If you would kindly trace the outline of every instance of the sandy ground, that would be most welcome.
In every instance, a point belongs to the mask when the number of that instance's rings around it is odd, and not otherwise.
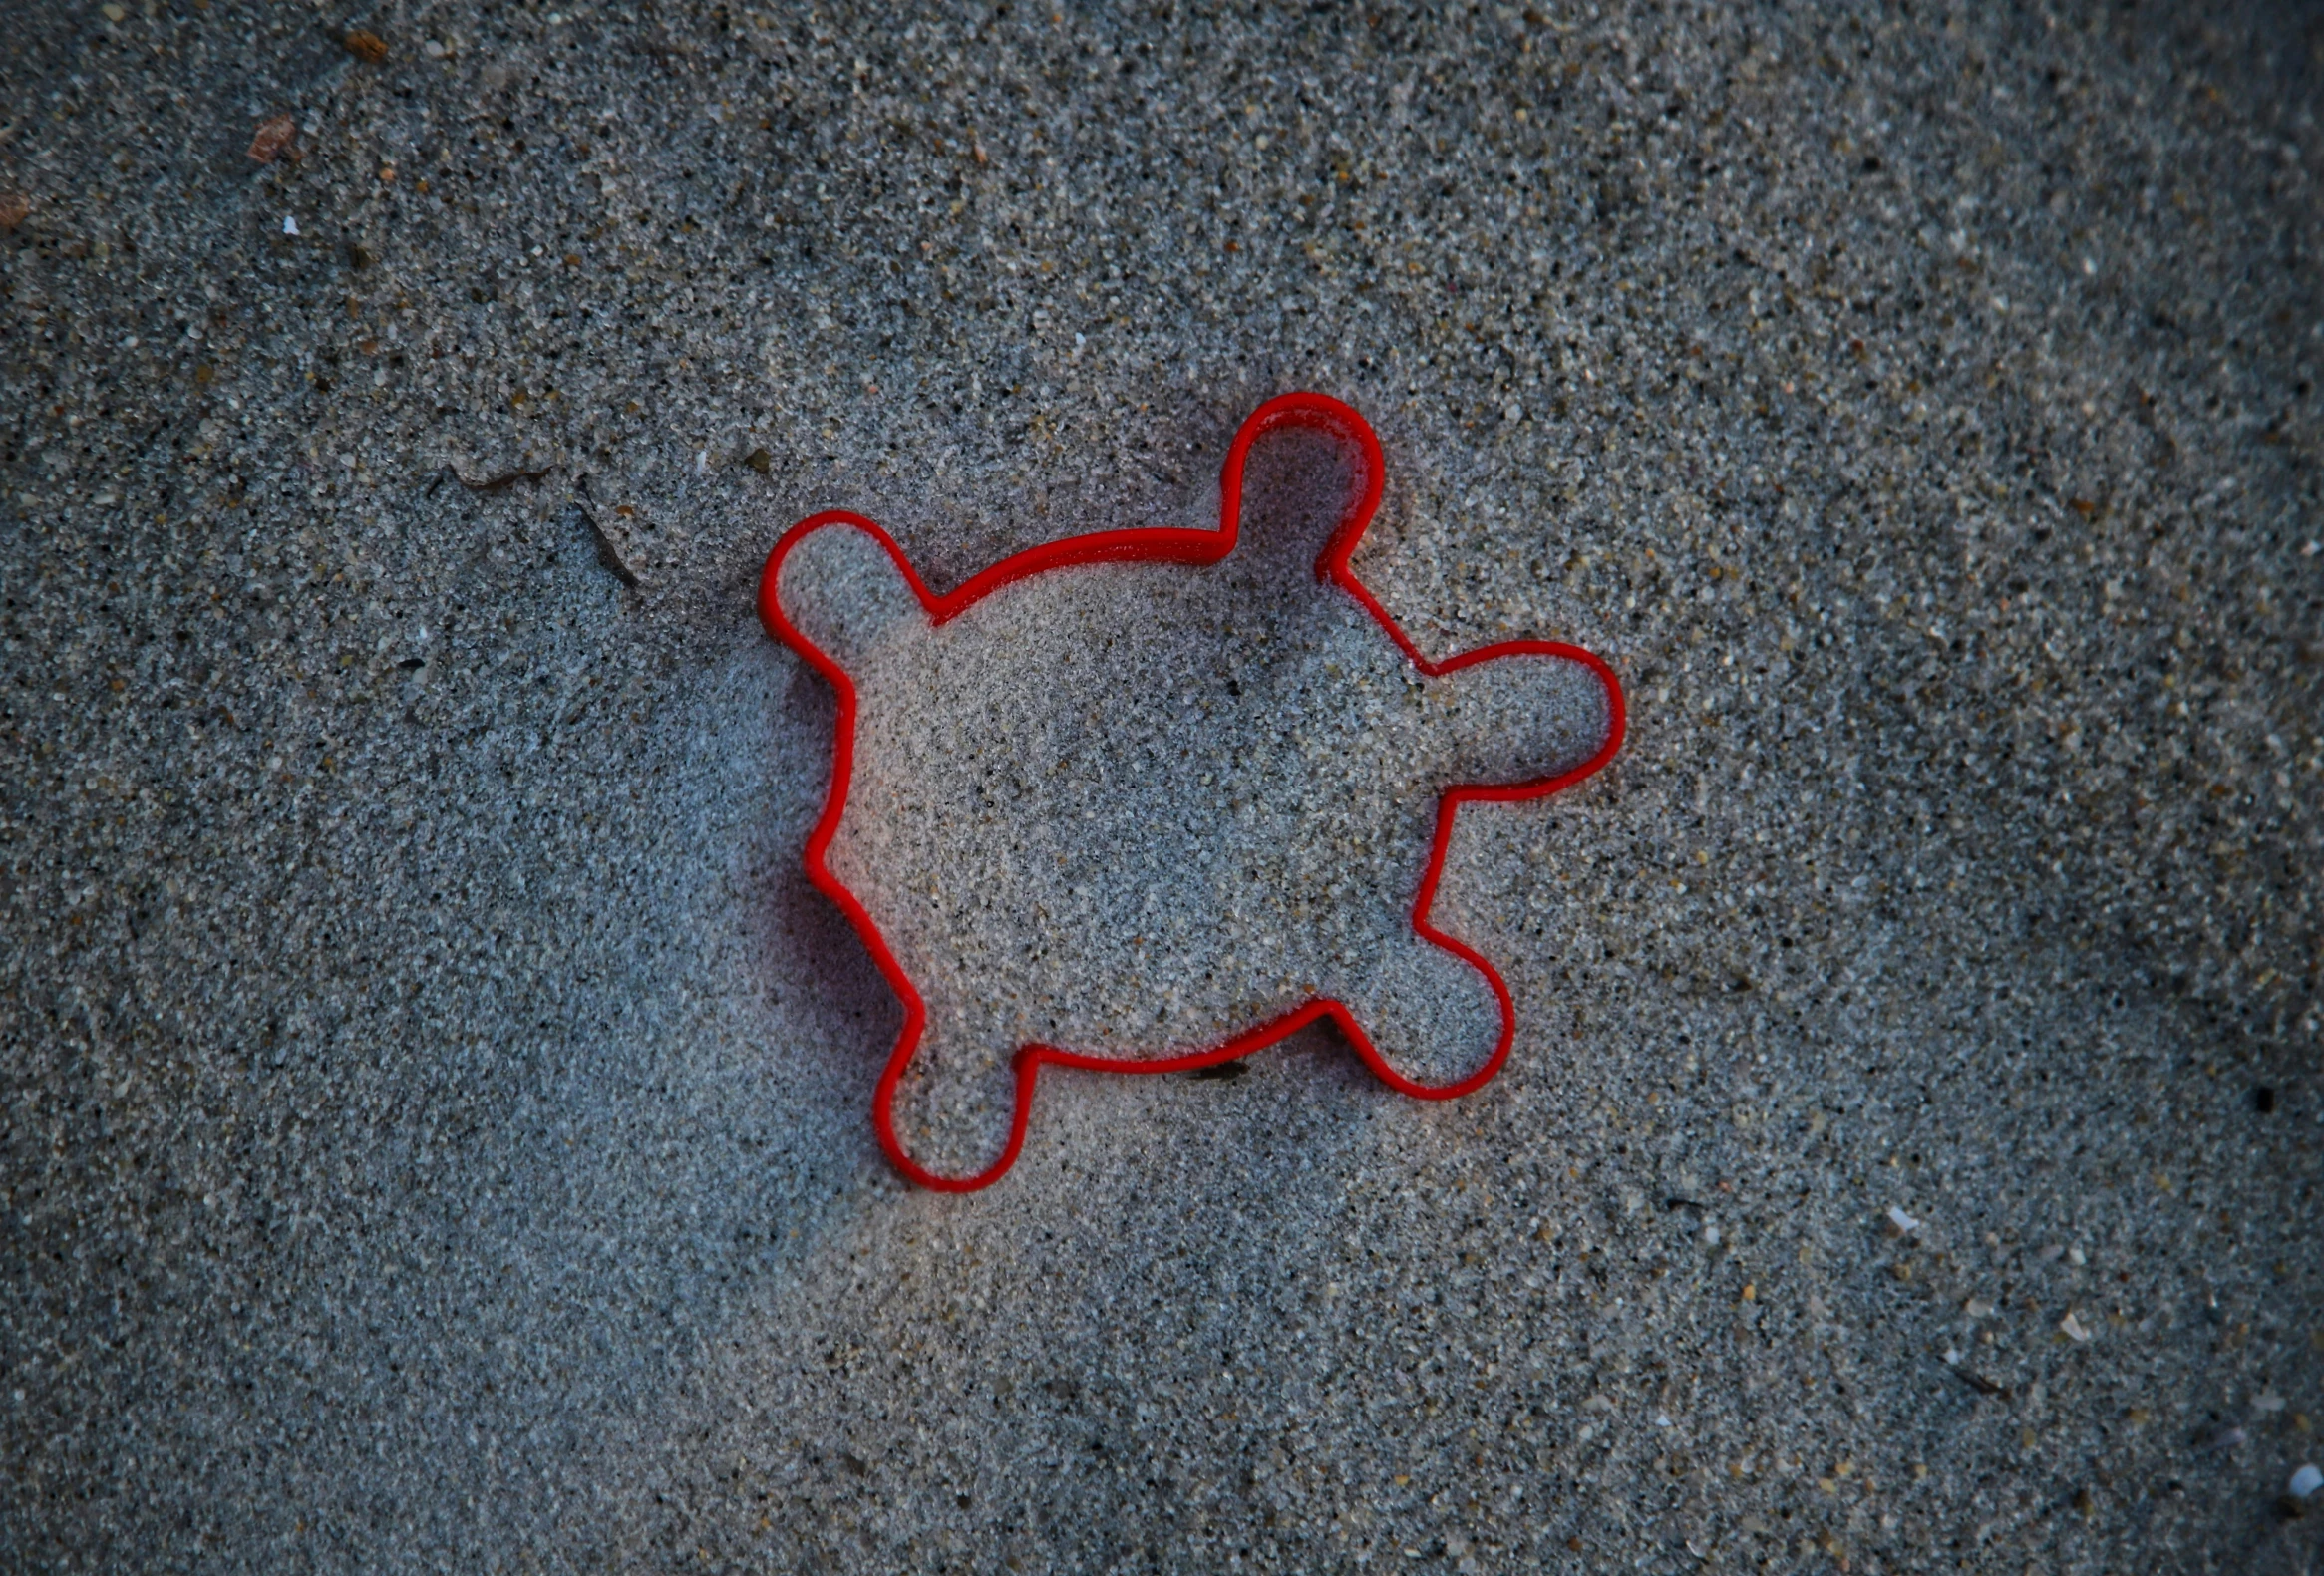
[[[1707,6],[1213,14],[997,5],[944,12],[123,5],[19,7],[0,31],[0,1563],[23,1570],[2315,1570],[2324,1511],[2279,1503],[2324,1411],[2319,864],[2324,862],[2320,24],[2306,7],[1749,11]],[[1499,1080],[1447,1105],[1397,1098],[1319,1031],[1220,1079],[1053,1075],[1017,1170],[966,1200],[907,1190],[875,1151],[867,1109],[898,1009],[797,859],[830,771],[830,695],[754,623],[755,571],[782,528],[821,506],[877,516],[939,586],[1056,534],[1198,513],[1241,417],[1293,387],[1347,399],[1381,430],[1391,488],[1357,569],[1431,650],[1536,634],[1604,653],[1633,702],[1625,755],[1567,796],[1464,818],[1439,907],[1508,975],[1521,1033]]]

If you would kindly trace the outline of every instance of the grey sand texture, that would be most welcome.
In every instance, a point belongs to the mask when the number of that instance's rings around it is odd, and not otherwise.
[[[0,33],[0,1566],[26,1571],[2313,1571],[2324,1513],[2281,1503],[2324,1414],[2319,968],[2324,966],[2324,219],[2317,11],[2307,6],[801,7],[122,2],[15,6]],[[1386,446],[1388,490],[1353,569],[1428,653],[1540,636],[1604,656],[1631,705],[1621,756],[1568,794],[1461,812],[1433,915],[1504,975],[1519,1035],[1492,1083],[1448,1103],[1397,1095],[1319,1026],[1216,1078],[1047,1072],[1023,1156],[965,1198],[905,1186],[868,1119],[902,1009],[801,857],[831,773],[832,689],[757,624],[752,593],[780,534],[825,508],[877,518],[935,589],[1072,532],[1205,522],[1221,454],[1263,400],[1299,388],[1346,400]],[[1192,849],[1261,870],[1295,853],[1255,792],[1250,835],[1110,825],[1124,871]],[[1125,725],[1190,694],[1242,730],[1207,634],[1148,647],[1182,683],[1137,687]],[[1128,1045],[1132,995],[1081,982],[1032,1008]],[[1384,885],[1407,880],[1401,832],[1348,811]],[[1026,594],[1158,604],[1134,575]],[[1253,947],[1247,999],[1306,981]],[[1244,607],[1177,577],[1197,630]],[[1337,649],[1286,601],[1255,622]],[[1185,1033],[1240,1006],[1187,990]]]

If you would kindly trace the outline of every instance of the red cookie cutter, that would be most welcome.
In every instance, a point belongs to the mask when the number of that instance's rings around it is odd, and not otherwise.
[[[1038,545],[993,564],[943,596],[930,592],[889,534],[865,516],[842,510],[817,512],[794,525],[770,552],[759,587],[762,624],[831,683],[838,700],[831,780],[824,809],[805,847],[804,864],[811,881],[843,911],[905,1009],[905,1020],[876,1088],[873,1114],[878,1140],[894,1166],[916,1184],[939,1191],[967,1192],[991,1185],[1014,1164],[1026,1138],[1038,1071],[1043,1064],[1116,1073],[1160,1074],[1191,1070],[1248,1056],[1328,1016],[1380,1082],[1414,1099],[1447,1100],[1473,1092],[1497,1074],[1514,1042],[1514,1003],[1502,977],[1481,954],[1428,922],[1458,810],[1463,803],[1529,801],[1595,775],[1619,752],[1627,726],[1623,692],[1612,669],[1593,653],[1570,644],[1528,640],[1494,643],[1438,662],[1429,661],[1348,566],[1378,507],[1384,484],[1384,453],[1370,425],[1350,406],[1321,394],[1297,391],[1266,401],[1241,425],[1224,458],[1218,529],[1139,528],[1097,532]],[[1477,1072],[1448,1085],[1423,1085],[1401,1075],[1381,1056],[1347,1007],[1334,1000],[1315,998],[1208,1051],[1152,1060],[1106,1057],[1028,1043],[1014,1057],[1015,1097],[1009,1137],[1001,1157],[984,1171],[965,1177],[940,1176],[913,1162],[898,1140],[891,1121],[894,1093],[919,1043],[926,1015],[922,998],[861,902],[827,866],[825,855],[841,819],[851,779],[857,700],[849,675],[788,622],[777,599],[781,566],[794,544],[821,527],[842,523],[867,533],[887,550],[934,624],[941,625],[1001,587],[1047,570],[1107,562],[1217,563],[1236,545],[1246,457],[1259,436],[1284,427],[1309,427],[1331,434],[1357,450],[1364,473],[1361,490],[1316,562],[1318,579],[1342,588],[1359,602],[1423,674],[1433,677],[1505,656],[1548,655],[1587,665],[1603,683],[1608,705],[1606,738],[1589,760],[1565,773],[1514,785],[1449,787],[1442,792],[1429,859],[1411,913],[1415,932],[1470,964],[1489,982],[1498,1002],[1502,1027],[1493,1055]]]

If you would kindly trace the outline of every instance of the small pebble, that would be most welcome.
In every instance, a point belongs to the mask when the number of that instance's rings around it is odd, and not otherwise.
[[[2288,1492],[2297,1499],[2305,1500],[2316,1494],[2320,1488],[2324,1488],[2324,1471],[2311,1463],[2304,1463],[2294,1471],[2288,1485]]]
[[[1908,1234],[1915,1232],[1920,1228],[1921,1222],[1896,1205],[1890,1205],[1887,1212],[1888,1219],[1899,1233]]]
[[[265,121],[257,128],[248,150],[248,158],[261,164],[271,164],[290,144],[295,134],[295,125],[291,115],[283,114]]]

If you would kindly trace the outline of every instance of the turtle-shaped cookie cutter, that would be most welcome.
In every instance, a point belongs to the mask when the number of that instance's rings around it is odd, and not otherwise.
[[[842,910],[904,1009],[904,1020],[875,1089],[873,1116],[879,1144],[899,1171],[916,1184],[941,1191],[969,1191],[992,1184],[1016,1162],[1026,1140],[1038,1072],[1044,1065],[1123,1073],[1182,1072],[1239,1060],[1327,1017],[1383,1085],[1418,1100],[1448,1100],[1474,1092],[1500,1071],[1514,1041],[1517,1016],[1508,986],[1484,955],[1430,922],[1459,807],[1469,803],[1525,801],[1555,792],[1598,773],[1621,749],[1626,725],[1622,687],[1608,664],[1579,646],[1539,640],[1500,641],[1436,662],[1427,658],[1350,568],[1350,559],[1381,503],[1385,458],[1375,432],[1353,408],[1327,396],[1301,391],[1266,401],[1242,424],[1225,454],[1217,528],[1132,528],[1068,537],[1023,551],[988,567],[944,595],[930,591],[888,533],[865,516],[841,510],[821,511],[795,524],[771,550],[760,582],[759,611],[765,627],[830,682],[837,698],[831,777],[824,807],[807,841],[803,860],[811,882]],[[944,1174],[917,1161],[897,1133],[894,1103],[931,1022],[928,1004],[863,898],[833,871],[829,856],[848,808],[857,760],[858,690],[854,677],[827,645],[846,645],[830,627],[804,633],[818,611],[785,606],[785,569],[804,548],[834,562],[852,553],[856,570],[898,579],[918,605],[903,621],[937,632],[979,604],[1032,577],[1095,564],[1184,565],[1189,573],[1218,564],[1237,549],[1249,453],[1261,436],[1287,429],[1312,429],[1339,441],[1354,464],[1354,485],[1313,566],[1314,581],[1353,600],[1422,681],[1445,680],[1513,658],[1547,658],[1575,666],[1601,686],[1599,739],[1579,763],[1511,782],[1454,782],[1439,790],[1427,860],[1409,909],[1411,934],[1476,972],[1498,1008],[1498,1033],[1488,1056],[1472,1070],[1441,1082],[1427,1082],[1393,1066],[1346,1001],[1320,993],[1202,1048],[1140,1056],[1025,1042],[1008,1059],[1014,1086],[1006,1142],[997,1160],[969,1175]]]

